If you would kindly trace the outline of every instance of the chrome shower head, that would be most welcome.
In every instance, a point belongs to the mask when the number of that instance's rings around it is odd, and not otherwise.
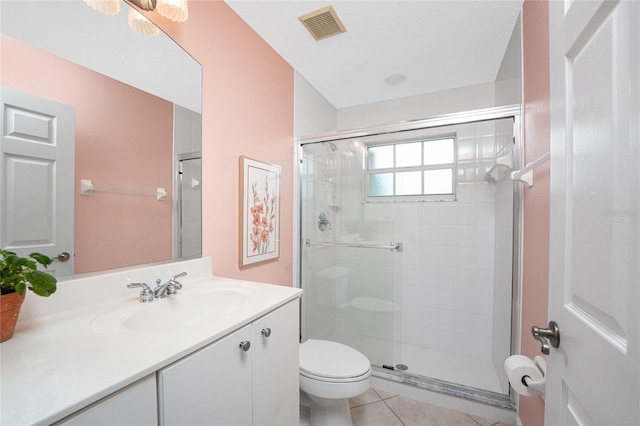
[[[512,170],[508,165],[498,163],[493,165],[485,174],[485,181],[493,183],[504,180],[509,178]]]
[[[493,183],[500,181],[507,180],[511,178],[511,174],[513,170],[513,158],[510,152],[508,152],[501,156],[497,157],[495,163],[485,174],[485,181]]]

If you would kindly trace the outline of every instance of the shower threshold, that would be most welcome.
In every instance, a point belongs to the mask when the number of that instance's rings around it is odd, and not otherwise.
[[[410,373],[397,369],[392,370],[385,368],[376,366],[372,366],[372,376],[389,381],[407,385],[424,390],[443,394],[454,397],[460,398],[494,407],[512,410],[516,410],[515,402],[507,395],[495,392],[454,383],[442,380]]]

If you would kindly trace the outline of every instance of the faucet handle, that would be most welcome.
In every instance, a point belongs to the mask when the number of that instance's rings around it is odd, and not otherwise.
[[[171,278],[172,281],[177,279],[180,278],[181,278],[187,275],[187,272],[182,272],[176,275]]]
[[[140,300],[139,298],[140,303],[144,303],[151,302],[154,300],[154,293],[146,283],[128,283],[127,286],[129,288],[142,288],[141,292],[140,293]]]
[[[180,290],[182,288],[182,284],[180,282],[176,281],[179,278],[185,277],[187,274],[187,272],[182,272],[170,278],[170,282],[173,282],[176,290]]]
[[[143,288],[142,292],[143,291],[150,291],[150,290],[149,286],[145,283],[141,283],[129,283],[127,284],[127,288]]]
[[[178,292],[178,290],[182,288],[182,285],[178,282],[172,279],[166,283],[167,288],[166,286],[166,293],[165,291],[166,296],[176,295]]]

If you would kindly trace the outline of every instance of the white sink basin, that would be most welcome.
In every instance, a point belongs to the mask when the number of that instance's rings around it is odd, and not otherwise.
[[[160,332],[191,325],[230,313],[242,307],[248,303],[255,292],[254,288],[247,286],[201,286],[195,289],[189,289],[185,287],[175,295],[145,303],[128,302],[98,314],[91,320],[91,328],[97,332],[112,333],[130,331],[143,333]]]

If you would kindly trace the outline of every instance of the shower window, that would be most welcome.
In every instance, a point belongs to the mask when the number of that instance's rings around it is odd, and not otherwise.
[[[396,200],[405,198],[409,200],[450,200],[455,198],[456,140],[454,136],[448,136],[435,139],[392,143],[388,144],[374,145],[367,147],[367,194],[369,201],[378,201],[392,198]]]

